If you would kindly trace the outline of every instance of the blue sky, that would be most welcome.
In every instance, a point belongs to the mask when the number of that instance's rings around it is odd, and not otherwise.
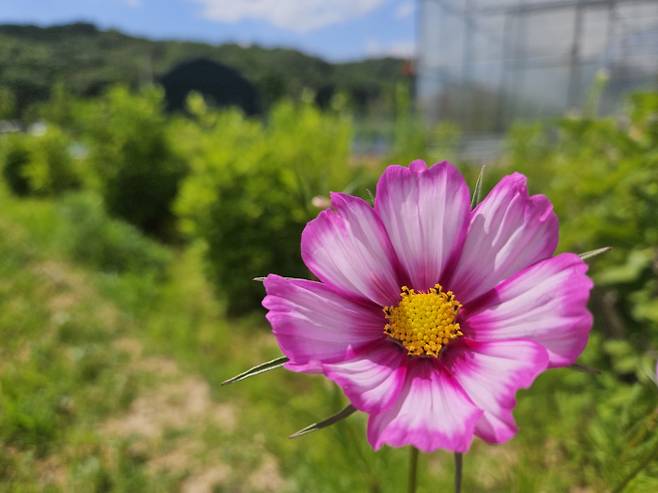
[[[389,54],[407,56],[413,53],[415,36],[415,0],[0,0],[0,23],[32,23],[47,25],[79,20],[90,21],[104,28],[112,27],[137,35],[158,39],[182,39],[201,40],[216,43],[231,41],[248,44],[256,43],[268,46],[282,46],[293,47],[334,60],[342,60]]]

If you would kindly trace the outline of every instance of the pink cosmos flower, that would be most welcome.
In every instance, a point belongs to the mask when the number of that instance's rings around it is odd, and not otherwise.
[[[528,196],[525,176],[517,173],[504,177],[475,209],[470,211],[468,187],[460,173],[447,162],[429,167],[417,160],[408,167],[389,166],[377,184],[374,208],[360,198],[340,193],[331,194],[331,207],[307,224],[301,238],[301,252],[305,264],[320,282],[269,275],[264,281],[267,294],[263,303],[280,348],[289,359],[286,367],[295,372],[322,373],[341,387],[355,408],[369,414],[367,438],[376,451],[385,444],[396,447],[411,445],[425,452],[441,449],[466,453],[475,435],[490,443],[506,442],[516,434],[513,411],[517,389],[528,387],[543,370],[573,364],[586,345],[593,318],[586,307],[592,283],[586,275],[587,266],[576,254],[566,253],[553,256],[558,240],[558,222],[549,199],[540,195]]]

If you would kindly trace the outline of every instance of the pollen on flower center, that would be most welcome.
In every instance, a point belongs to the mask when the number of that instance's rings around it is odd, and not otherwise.
[[[410,356],[416,356],[439,357],[441,350],[453,340],[463,335],[456,320],[457,315],[462,305],[455,298],[451,291],[444,292],[438,283],[427,292],[418,292],[405,286],[401,287],[401,300],[397,306],[387,306],[383,308],[387,322],[384,329],[385,333],[404,347]]]

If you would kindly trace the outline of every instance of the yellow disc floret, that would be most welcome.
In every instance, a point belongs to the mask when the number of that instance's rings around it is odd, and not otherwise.
[[[384,330],[387,335],[402,345],[407,351],[409,356],[439,357],[441,351],[453,340],[463,335],[456,317],[462,305],[455,298],[451,291],[444,292],[438,283],[427,292],[418,292],[405,286],[401,287],[401,300],[397,306],[385,306],[384,311],[387,323]]]

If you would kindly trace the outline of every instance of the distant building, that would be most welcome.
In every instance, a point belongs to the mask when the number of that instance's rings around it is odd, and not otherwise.
[[[416,99],[419,107],[429,122],[445,120],[457,122],[469,134],[502,133],[513,121],[551,116],[584,107],[600,74],[600,109],[606,113],[615,112],[629,91],[658,87],[658,0],[419,0],[419,32]]]
[[[168,111],[181,111],[185,109],[186,100],[190,92],[194,91],[202,94],[207,102],[213,106],[220,107],[234,106],[242,109],[246,114],[251,115],[259,113],[260,109],[258,94],[254,86],[236,70],[228,66],[206,59],[197,59],[181,63],[164,75],[160,80],[165,90]]]

